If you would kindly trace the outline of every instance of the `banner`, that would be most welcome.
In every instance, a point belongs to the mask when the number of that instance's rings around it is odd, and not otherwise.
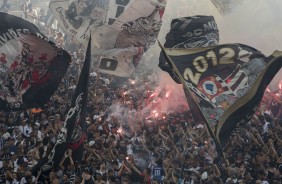
[[[112,25],[107,25],[99,27],[93,33],[93,52],[95,56],[95,66],[99,67],[99,71],[103,73],[124,77],[130,76],[139,63],[143,53],[149,49],[155,42],[161,28],[162,22],[161,20],[165,9],[166,1],[162,0],[134,0],[121,16],[118,17]]]
[[[56,91],[61,80],[65,74],[71,60],[70,54],[58,47],[53,43],[48,41],[46,36],[41,33],[36,26],[21,18],[4,13],[0,13],[0,20],[1,24],[0,31],[0,110],[19,110],[36,107],[41,107],[47,103],[52,94]]]
[[[104,25],[112,24],[115,20],[117,18],[123,13],[126,8],[133,0],[73,0],[57,0],[50,2],[49,6],[54,16],[57,20],[61,28],[68,34],[73,36],[81,43],[87,43],[90,34],[90,30],[94,31],[98,27]]]
[[[222,145],[227,142],[231,133],[237,125],[243,124],[249,121],[256,110],[261,100],[267,86],[282,66],[282,58],[281,53],[275,52],[272,56],[267,57],[257,50],[246,45],[238,44],[226,44],[213,47],[194,49],[166,49],[168,54],[183,78],[187,86],[193,94],[196,102],[199,106],[209,125]]]

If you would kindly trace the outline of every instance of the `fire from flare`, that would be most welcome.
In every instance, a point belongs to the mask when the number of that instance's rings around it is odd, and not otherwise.
[[[121,133],[120,134],[122,133],[122,128],[118,128],[117,133]]]
[[[170,94],[170,92],[168,90],[166,93],[166,98],[168,98]]]

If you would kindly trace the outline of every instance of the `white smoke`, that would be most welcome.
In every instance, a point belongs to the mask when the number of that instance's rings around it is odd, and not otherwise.
[[[224,16],[224,20],[220,26],[220,31],[221,43],[230,43],[234,42],[246,44],[251,46],[261,51],[267,55],[271,55],[274,50],[282,50],[282,16],[281,12],[282,6],[282,0],[255,0],[257,1],[249,0],[245,0],[241,5],[237,7],[228,15]],[[269,87],[272,91],[278,89],[278,84],[282,77],[282,69],[273,80]]]

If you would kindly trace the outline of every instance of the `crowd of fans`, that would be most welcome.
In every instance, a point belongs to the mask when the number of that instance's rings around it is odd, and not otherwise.
[[[102,184],[129,183],[136,184],[140,183],[149,184],[195,184],[199,183],[216,184],[261,184],[280,184],[282,180],[282,112],[280,95],[267,92],[261,105],[256,114],[251,121],[234,131],[228,143],[223,149],[224,157],[217,155],[215,144],[211,138],[204,123],[193,119],[191,112],[182,108],[173,109],[169,112],[161,112],[156,116],[151,116],[153,110],[149,108],[154,102],[154,98],[150,98],[157,86],[157,82],[153,80],[155,74],[153,70],[144,69],[134,74],[130,80],[100,74],[96,71],[91,71],[87,115],[87,139],[82,163],[75,162],[72,158],[72,150],[67,150],[58,167],[52,169],[48,175],[38,172],[34,174],[31,170],[39,161],[48,156],[56,142],[58,133],[63,125],[64,119],[70,105],[72,96],[76,86],[84,58],[84,51],[73,37],[69,38],[61,32],[46,25],[44,17],[39,17],[37,24],[49,39],[67,50],[72,56],[72,62],[66,74],[57,91],[42,109],[31,109],[20,112],[0,112],[0,183],[13,184],[38,183],[71,184]],[[165,91],[161,91],[157,97],[165,96]],[[43,16],[46,11],[41,11]]]

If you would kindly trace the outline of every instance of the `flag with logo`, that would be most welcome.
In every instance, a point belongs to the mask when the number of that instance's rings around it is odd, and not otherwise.
[[[226,44],[212,47],[189,49],[166,49],[166,52],[178,71],[183,84],[188,87],[201,111],[215,135],[222,145],[225,145],[236,126],[243,124],[249,121],[256,110],[263,96],[265,89],[275,75],[280,69],[282,65],[282,56],[281,52],[275,51],[271,56],[267,57],[257,50],[249,46],[241,44]]]
[[[71,60],[70,55],[65,51],[49,41],[45,35],[41,33],[37,27],[31,23],[21,18],[4,13],[0,13],[0,21],[1,25],[0,30],[0,110],[11,111],[37,107],[42,107],[47,103],[54,92],[56,91],[61,80],[65,74]]]

